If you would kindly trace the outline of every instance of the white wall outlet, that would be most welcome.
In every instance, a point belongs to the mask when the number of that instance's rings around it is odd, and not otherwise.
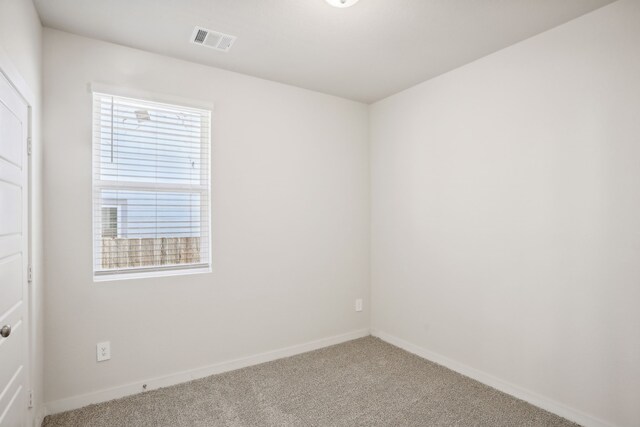
[[[108,360],[111,358],[110,342],[106,341],[108,342],[102,342],[97,344],[96,348],[97,352],[97,361],[100,362]]]
[[[363,310],[363,300],[361,299],[356,299],[355,302],[355,311],[360,312]]]

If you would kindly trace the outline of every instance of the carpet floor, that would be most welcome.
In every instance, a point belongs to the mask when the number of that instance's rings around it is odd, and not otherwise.
[[[372,337],[366,337],[334,346],[279,360],[91,406],[47,417],[42,427],[82,426],[101,427],[153,426],[160,427],[237,426],[506,426],[577,426],[571,422]]]

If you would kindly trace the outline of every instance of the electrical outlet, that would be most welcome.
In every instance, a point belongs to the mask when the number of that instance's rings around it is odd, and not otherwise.
[[[100,362],[108,360],[111,358],[110,342],[106,341],[108,342],[102,342],[97,344],[96,348],[97,352],[97,361]]]
[[[361,299],[356,299],[355,302],[355,311],[360,312],[363,310],[363,300]]]

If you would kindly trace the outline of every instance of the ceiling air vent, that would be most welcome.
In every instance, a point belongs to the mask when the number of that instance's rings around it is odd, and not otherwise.
[[[190,41],[195,44],[200,45],[224,52],[229,51],[237,37],[230,35],[210,30],[200,27],[195,27]]]

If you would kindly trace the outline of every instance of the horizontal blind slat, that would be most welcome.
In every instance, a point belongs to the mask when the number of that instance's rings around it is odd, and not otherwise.
[[[188,141],[177,141],[176,139],[164,134],[154,134],[153,137],[147,136],[146,141],[143,137],[135,135],[111,135],[101,131],[101,135],[97,137],[104,147],[111,147],[113,141],[114,147],[130,148],[131,150],[132,146],[144,148],[150,150],[178,152],[193,153],[198,153],[203,150],[198,147],[199,143]]]
[[[155,110],[146,109],[145,111],[155,116],[153,122],[174,126],[175,125],[179,125],[187,129],[191,128],[198,129],[202,128],[201,124],[202,120],[202,116],[193,116],[189,118],[180,119],[167,117],[165,113]],[[117,120],[132,120],[139,121],[142,120],[134,114],[117,114],[121,111],[125,112],[125,110],[114,108],[114,112],[112,115],[108,104],[103,104],[100,111],[93,112],[93,120],[101,122],[112,119]]]
[[[147,100],[143,101],[131,98],[124,97],[96,92],[94,92],[95,97],[93,102],[97,103],[108,104],[111,99],[117,100],[119,106],[133,108],[150,108],[159,111],[164,111],[170,113],[178,113],[188,115],[206,115],[211,114],[209,110],[184,106],[161,103]]]

